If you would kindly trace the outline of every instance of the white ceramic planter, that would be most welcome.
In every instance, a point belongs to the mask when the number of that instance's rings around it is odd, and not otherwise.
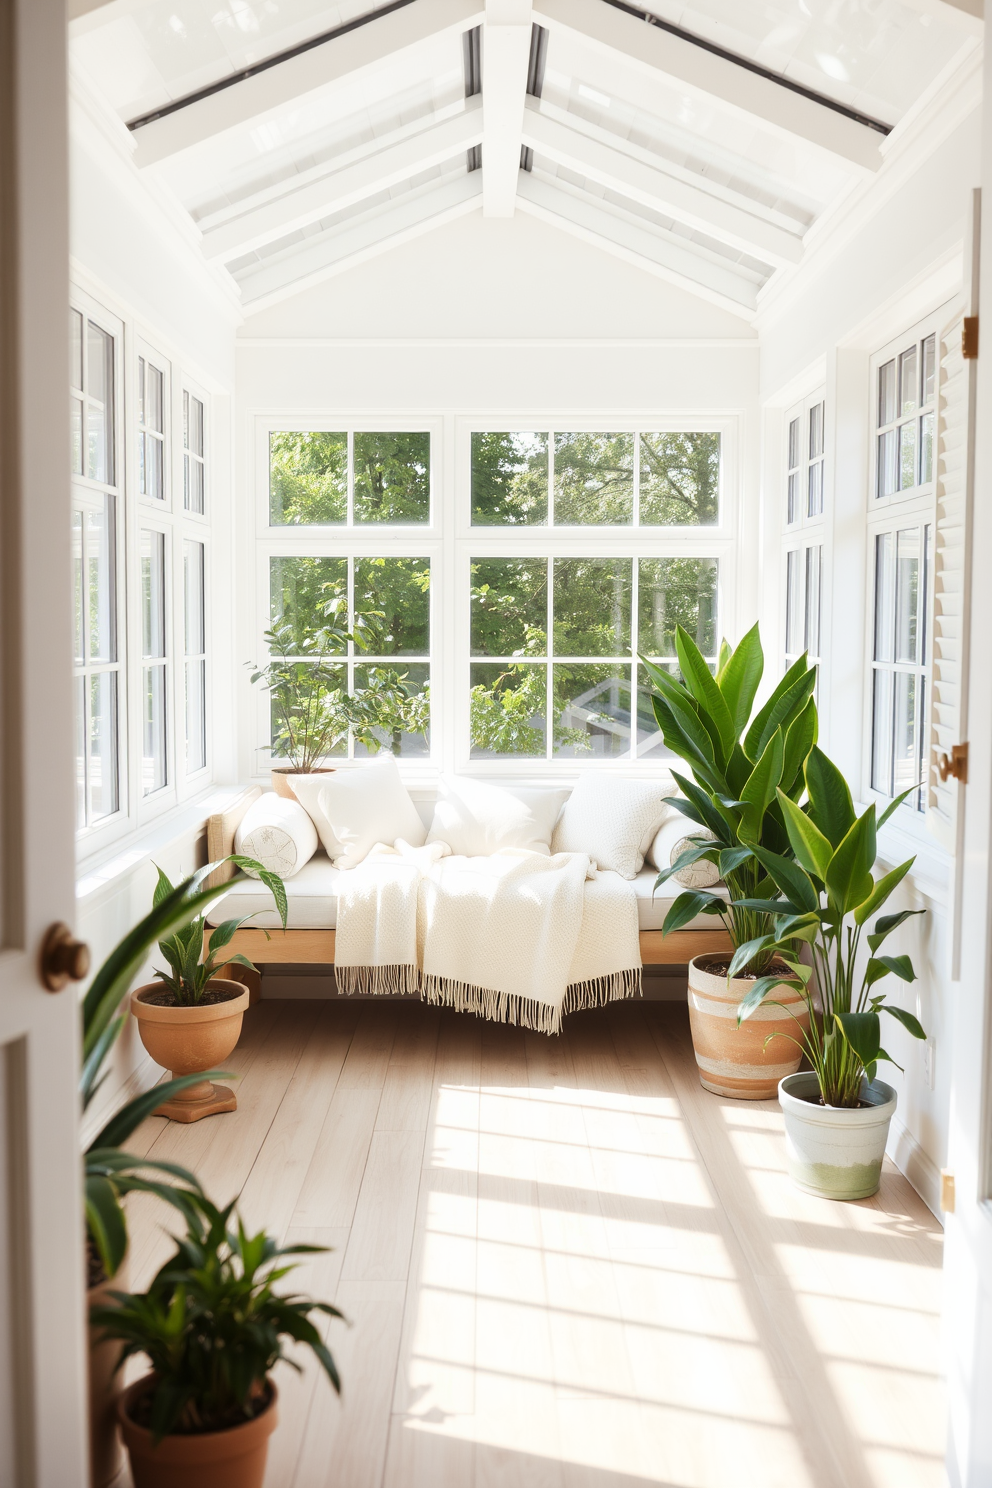
[[[890,1121],[897,1104],[896,1092],[880,1079],[862,1087],[862,1098],[872,1102],[870,1108],[850,1109],[813,1104],[819,1097],[817,1078],[811,1071],[788,1075],[779,1084],[779,1098],[784,1116],[788,1172],[799,1188],[817,1196],[837,1200],[853,1200],[868,1197],[877,1192]]]

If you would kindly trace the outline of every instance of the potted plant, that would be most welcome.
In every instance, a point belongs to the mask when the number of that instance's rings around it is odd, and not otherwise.
[[[144,1294],[111,1293],[111,1299],[92,1310],[92,1321],[108,1341],[121,1345],[120,1364],[133,1355],[146,1355],[152,1371],[119,1395],[117,1408],[136,1488],[262,1488],[269,1436],[277,1424],[277,1390],[270,1373],[284,1354],[284,1339],[310,1347],[338,1393],[341,1387],[334,1360],[309,1315],[314,1312],[341,1318],[337,1308],[301,1295],[276,1293],[273,1286],[293,1269],[286,1258],[321,1252],[325,1247],[306,1245],[280,1246],[264,1232],[249,1237],[240,1221],[230,1225],[234,1202],[220,1210],[201,1194],[189,1208],[186,1234]]]
[[[211,931],[208,954],[204,955],[205,917],[201,910],[158,944],[171,970],[156,972],[156,980],[132,991],[131,1006],[143,1045],[154,1060],[178,1077],[197,1075],[197,1079],[184,1082],[183,1089],[156,1107],[157,1113],[181,1122],[192,1122],[210,1114],[237,1109],[236,1095],[227,1087],[214,1085],[205,1073],[224,1060],[236,1046],[250,995],[245,985],[217,974],[225,967],[237,963],[255,971],[252,961],[238,952],[221,961],[219,954],[250,916],[228,919]],[[250,870],[271,889],[285,929],[287,917],[287,899],[282,879],[251,858],[236,854],[225,860]],[[187,880],[186,894],[194,896],[200,885],[220,864],[210,863]],[[157,906],[177,891],[160,868],[154,901]]]
[[[201,1191],[193,1174],[178,1164],[128,1153],[121,1147],[136,1128],[160,1103],[163,1095],[178,1094],[200,1077],[193,1076],[164,1083],[130,1100],[107,1121],[86,1148],[83,1161],[84,1203],[87,1233],[88,1308],[104,1301],[112,1280],[123,1281],[129,1239],[122,1200],[132,1191],[150,1192],[187,1214],[190,1195]],[[150,947],[162,936],[174,931],[225,891],[227,886],[190,893],[188,880],[163,899],[120,941],[94,976],[82,1006],[82,1063],[80,1086],[83,1109],[87,1110],[107,1076],[104,1065],[128,1015],[117,1010]],[[91,1329],[89,1357],[89,1409],[90,1477],[93,1488],[105,1488],[119,1474],[121,1459],[112,1386],[119,1350],[114,1343],[97,1341]]]
[[[289,763],[271,767],[272,788],[284,798],[295,799],[287,777],[294,774],[330,773],[333,769],[322,762],[348,734],[349,718],[346,708],[347,696],[341,685],[342,650],[350,635],[333,622],[314,632],[299,633],[290,623],[275,624],[264,636],[270,659],[261,667],[252,662],[251,683],[260,684],[269,692],[272,710],[273,752]]]
[[[723,640],[715,677],[691,636],[679,625],[675,640],[682,680],[641,658],[657,689],[651,701],[666,747],[689,763],[694,779],[673,774],[683,794],[672,803],[702,829],[657,878],[655,888],[704,862],[712,865],[713,884],[678,894],[662,925],[665,934],[682,928],[701,913],[719,917],[728,932],[735,952],[732,975],[725,954],[694,957],[688,968],[690,1026],[701,1084],[715,1093],[739,1099],[773,1099],[781,1077],[797,1068],[801,1056],[783,1036],[793,1031],[793,1018],[807,1016],[801,997],[784,987],[780,999],[786,1008],[764,1008],[757,1024],[739,1028],[733,1013],[754,984],[773,967],[777,953],[766,939],[772,922],[765,902],[778,892],[756,851],[760,846],[784,857],[791,852],[779,796],[795,801],[805,790],[803,768],[817,737],[817,714],[812,695],[816,673],[803,656],[789,669],[752,720],[751,711],[765,664],[757,625],[732,650]],[[721,879],[729,894],[717,892]]]
[[[913,866],[912,857],[875,880],[876,831],[916,786],[893,801],[877,821],[874,803],[858,818],[844,776],[821,751],[813,749],[804,769],[808,800],[804,809],[781,791],[779,801],[795,860],[757,845],[754,850],[776,887],[776,899],[767,906],[773,925],[760,944],[740,947],[733,958],[737,964],[762,949],[786,963],[791,973],[784,984],[805,1003],[808,1017],[794,1039],[813,1067],[811,1072],[794,1073],[780,1080],[779,1096],[784,1113],[788,1167],[795,1184],[821,1197],[850,1200],[869,1196],[877,1190],[890,1120],[896,1106],[896,1091],[875,1076],[879,1060],[895,1063],[881,1046],[880,1012],[890,1014],[917,1040],[927,1037],[917,1018],[873,989],[890,974],[910,984],[916,975],[909,955],[879,955],[880,948],[896,928],[921,909],[878,915],[867,935],[869,957],[858,959],[865,930]],[[738,1010],[742,1022],[754,1018],[782,988],[782,979],[764,976],[756,980]],[[809,945],[809,961],[796,954],[797,942]]]

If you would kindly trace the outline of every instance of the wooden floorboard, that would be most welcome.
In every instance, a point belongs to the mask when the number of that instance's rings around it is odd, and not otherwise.
[[[134,1149],[193,1166],[216,1199],[237,1195],[247,1222],[285,1240],[330,1247],[303,1262],[293,1283],[339,1306],[350,1322],[319,1325],[342,1370],[342,1399],[301,1351],[302,1376],[280,1365],[280,1427],[273,1439],[265,1488],[784,1488],[943,1488],[943,1391],[939,1373],[940,1228],[905,1179],[887,1163],[876,1198],[847,1206],[814,1199],[792,1188],[785,1173],[782,1122],[777,1102],[728,1102],[703,1091],[696,1076],[684,1006],[639,1001],[570,1017],[556,1039],[408,1003],[261,1002],[250,1010],[230,1068],[238,1073],[239,1110],[184,1127],[153,1118],[136,1133]],[[132,1276],[142,1284],[167,1251],[168,1211],[145,1199],[131,1204]]]

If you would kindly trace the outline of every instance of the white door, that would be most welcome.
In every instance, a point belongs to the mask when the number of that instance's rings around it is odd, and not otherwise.
[[[40,972],[41,948],[50,927],[74,914],[74,765],[71,654],[68,373],[68,198],[65,0],[0,0],[0,1485],[4,1488],[83,1488],[87,1480],[85,1432],[84,1284],[77,1104],[79,1002],[72,982],[55,994],[44,988]]]
[[[981,271],[978,309],[980,354],[977,361],[975,467],[971,554],[970,655],[967,692],[967,783],[963,785],[963,842],[958,841],[960,900],[960,979],[952,987],[954,1031],[951,1122],[944,1204],[954,1206],[946,1215],[945,1332],[950,1417],[948,1471],[952,1488],[987,1488],[992,1482],[992,1047],[992,918],[990,914],[992,833],[992,625],[992,351],[992,93],[992,50],[986,52],[984,83],[985,111],[982,171]]]

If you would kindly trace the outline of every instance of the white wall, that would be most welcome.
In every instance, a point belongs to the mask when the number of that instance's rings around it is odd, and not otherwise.
[[[870,355],[960,292],[962,252],[970,190],[979,180],[979,126],[974,77],[905,144],[895,139],[879,180],[861,189],[839,214],[831,232],[812,244],[806,265],[792,284],[762,309],[759,319],[763,413],[762,504],[763,631],[781,655],[784,612],[782,545],[785,493],[784,408],[821,383],[827,388],[825,564],[821,691],[821,745],[846,773],[856,796],[868,788],[863,776],[866,730],[871,726],[864,665],[869,590],[866,523],[871,439]],[[953,999],[950,977],[948,857],[908,810],[882,836],[882,855],[892,865],[916,854],[917,865],[893,906],[928,910],[899,929],[885,951],[911,953],[920,980],[893,995],[920,1017],[934,1044],[935,1089],[925,1082],[922,1048],[893,1021],[885,1020],[884,1043],[906,1074],[887,1064],[879,1071],[900,1093],[889,1151],[932,1206],[938,1205],[939,1168],[946,1162],[950,1102]]]

